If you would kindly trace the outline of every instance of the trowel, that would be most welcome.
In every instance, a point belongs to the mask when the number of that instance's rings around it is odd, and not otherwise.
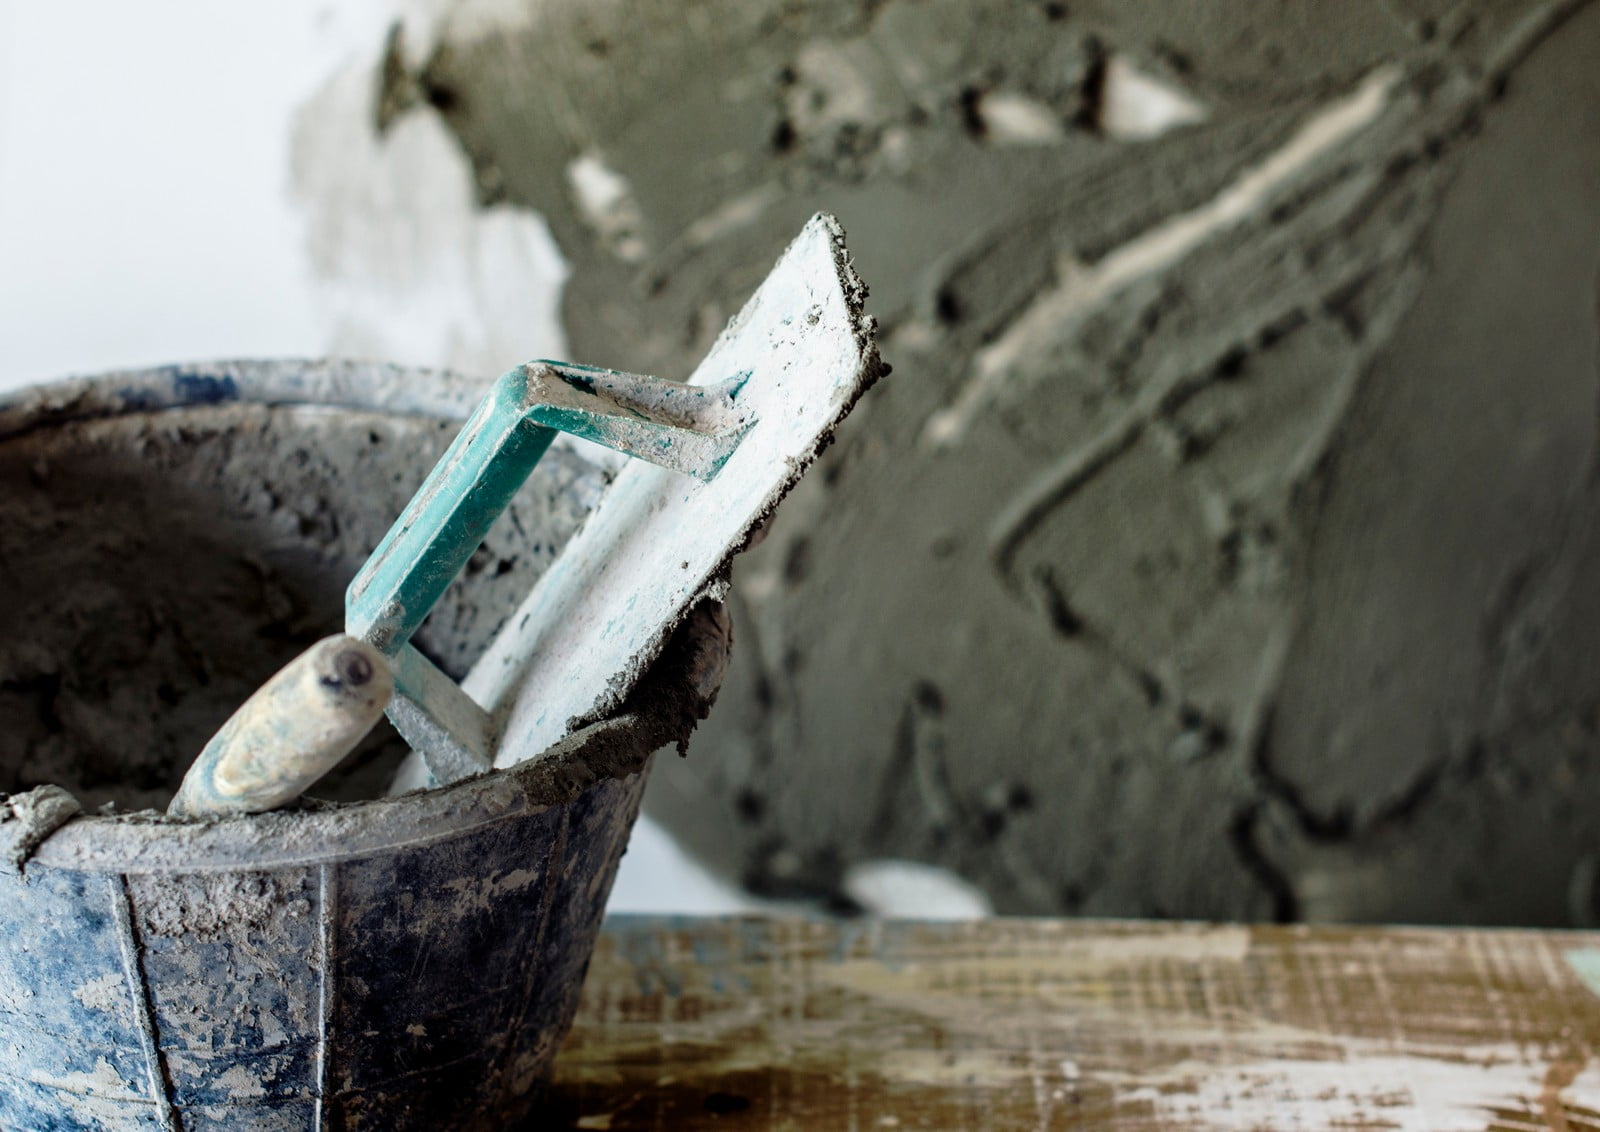
[[[346,756],[385,712],[412,749],[389,792],[442,785],[533,758],[576,726],[614,713],[694,605],[725,590],[729,564],[831,438],[833,430],[882,371],[869,318],[858,314],[865,291],[850,264],[838,222],[822,213],[811,220],[686,382],[559,362],[532,361],[501,376],[348,587],[345,633],[317,643],[267,681],[219,730],[191,767],[168,812],[193,817],[268,811],[290,803]],[[438,669],[410,640],[560,432],[628,456],[599,503],[460,684]]]

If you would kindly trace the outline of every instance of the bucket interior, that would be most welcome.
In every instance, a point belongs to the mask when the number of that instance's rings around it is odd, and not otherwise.
[[[341,629],[343,589],[458,429],[456,422],[332,406],[229,404],[177,408],[41,426],[0,441],[0,590],[5,596],[0,648],[0,791],[15,792],[50,782],[72,791],[90,810],[111,804],[118,811],[165,807],[190,762],[217,728],[266,678],[315,640]],[[415,640],[421,649],[458,678],[521,600],[594,501],[601,473],[574,452],[553,449]],[[385,722],[345,764],[310,793],[342,800],[377,795],[405,748]]]

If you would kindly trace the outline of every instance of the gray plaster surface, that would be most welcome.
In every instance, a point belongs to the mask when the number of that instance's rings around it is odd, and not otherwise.
[[[834,894],[849,862],[886,855],[939,862],[986,888],[1003,912],[1557,923],[1600,917],[1600,821],[1586,801],[1600,785],[1600,652],[1596,646],[1596,274],[1600,259],[1600,11],[1579,3],[974,4],[940,0],[788,4],[726,0],[680,6],[608,0],[495,6],[496,18],[444,20],[434,44],[395,44],[376,103],[383,124],[438,114],[471,156],[483,204],[539,211],[572,265],[563,312],[572,357],[634,371],[684,376],[805,217],[826,208],[845,225],[895,377],[868,396],[733,579],[734,660],[719,704],[688,762],[661,765],[645,805],[701,855],[766,894]]]

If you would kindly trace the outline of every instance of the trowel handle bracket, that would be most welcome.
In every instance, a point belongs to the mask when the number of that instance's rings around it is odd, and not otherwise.
[[[346,631],[393,656],[413,635],[531,473],[559,430],[705,480],[716,475],[752,421],[735,403],[749,374],[741,374],[712,386],[691,386],[656,378],[542,360],[519,366],[500,377],[349,586],[346,596]]]
[[[388,714],[404,737],[424,756],[437,781],[451,781],[492,764],[492,728],[487,714],[408,642],[532,472],[559,430],[705,480],[716,475],[754,419],[737,404],[747,372],[711,386],[692,386],[656,378],[564,363],[537,361],[502,374],[351,583],[346,594],[346,633],[370,643],[390,658],[395,674],[395,697]]]

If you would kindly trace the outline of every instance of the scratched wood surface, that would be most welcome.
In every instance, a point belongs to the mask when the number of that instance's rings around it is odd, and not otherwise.
[[[578,1020],[557,1064],[545,1126],[590,1129],[1275,1129],[1600,1130],[1600,934],[1218,926],[1078,921],[998,920],[959,925],[618,918],[609,920],[589,975]]]

